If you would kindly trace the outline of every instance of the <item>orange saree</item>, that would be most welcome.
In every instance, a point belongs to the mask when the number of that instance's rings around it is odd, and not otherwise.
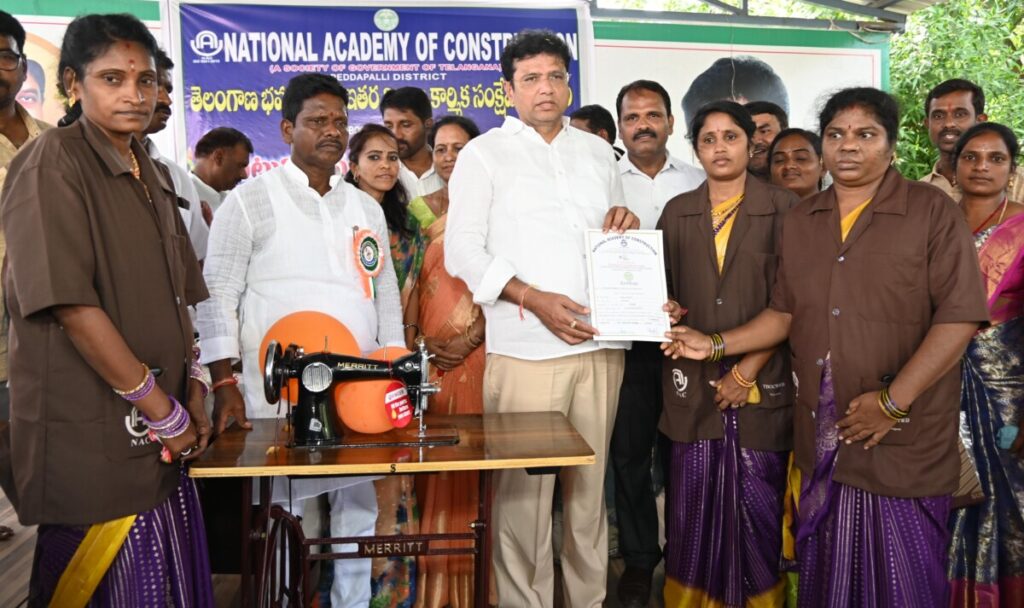
[[[444,339],[460,336],[482,314],[465,284],[447,273],[444,267],[443,238],[447,216],[442,215],[423,229],[429,241],[424,257],[419,286],[419,326],[424,335]],[[477,472],[456,472],[422,476],[418,482],[417,493],[420,498],[422,533],[446,533],[471,532],[470,524],[476,519],[479,493]],[[467,608],[473,605],[473,555],[468,555],[421,557],[418,566],[418,591],[417,606],[427,608]],[[441,391],[431,398],[430,412],[448,414],[483,413],[482,388],[486,350],[481,346],[472,351],[458,367],[446,372],[435,369],[432,379],[439,382]],[[468,546],[468,542],[445,544],[449,546]]]

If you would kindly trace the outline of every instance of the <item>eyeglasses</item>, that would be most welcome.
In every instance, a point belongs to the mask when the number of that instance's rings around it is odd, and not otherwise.
[[[534,90],[545,80],[551,84],[554,88],[559,88],[568,84],[571,75],[566,72],[552,72],[547,75],[532,73],[522,77],[519,81],[520,86],[526,90]]]
[[[24,55],[7,50],[3,51],[0,51],[0,70],[9,71],[17,69],[20,65]]]

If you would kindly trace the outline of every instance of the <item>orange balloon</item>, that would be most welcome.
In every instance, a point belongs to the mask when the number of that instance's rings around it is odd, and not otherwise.
[[[261,377],[263,373],[264,359],[268,345],[273,339],[279,343],[283,352],[290,344],[295,344],[303,348],[308,355],[326,350],[330,353],[357,356],[361,354],[357,341],[342,322],[324,313],[312,311],[302,311],[287,315],[278,320],[267,330],[258,352],[258,361]],[[286,398],[293,406],[298,400],[298,379],[294,378],[288,381],[287,387],[282,387],[282,398]]]
[[[394,385],[402,382],[394,379],[339,382],[334,394],[337,411],[341,419],[348,428],[357,432],[368,434],[384,433],[404,424],[392,418],[385,400],[387,394],[396,389]],[[412,353],[408,349],[397,347],[386,347],[369,354],[368,358],[385,361],[392,361]]]

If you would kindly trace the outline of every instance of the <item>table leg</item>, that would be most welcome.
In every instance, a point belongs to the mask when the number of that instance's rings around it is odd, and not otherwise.
[[[242,497],[241,514],[242,518],[241,529],[242,536],[241,541],[241,548],[240,569],[241,579],[240,598],[242,607],[247,608],[252,605],[252,587],[251,545],[252,523],[252,478],[245,476],[242,480]]]
[[[490,529],[491,507],[491,478],[493,471],[489,470],[481,470],[479,474],[479,486],[478,517],[473,527],[476,537],[475,542],[477,550],[474,557],[474,580],[475,598],[474,605],[478,607],[485,607],[489,605],[489,590],[491,555],[491,539],[492,533]]]

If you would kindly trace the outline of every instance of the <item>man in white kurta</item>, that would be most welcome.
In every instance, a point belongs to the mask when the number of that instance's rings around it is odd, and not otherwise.
[[[335,317],[349,328],[364,355],[383,346],[404,346],[399,292],[390,256],[386,223],[382,210],[374,200],[341,179],[335,168],[347,145],[347,94],[335,78],[307,73],[290,80],[283,98],[282,136],[291,147],[290,161],[233,189],[214,218],[204,275],[212,297],[199,306],[198,325],[202,346],[202,362],[210,365],[215,391],[215,423],[219,432],[231,417],[247,428],[247,418],[282,417],[287,404],[268,404],[263,395],[259,346],[268,328],[280,318],[298,311],[317,311]],[[337,478],[292,482],[292,499],[327,492],[331,508],[331,536],[372,536],[377,513],[374,486],[367,480],[351,485],[351,479]],[[370,559],[334,561],[333,607],[366,606],[370,599]],[[354,254],[353,239],[356,231],[370,229],[382,245],[383,270],[375,279],[375,295],[369,297],[363,287],[366,278]],[[244,397],[232,380],[231,364],[242,360]],[[302,516],[302,502],[291,502],[292,514]],[[341,544],[334,551],[353,550]],[[278,488],[285,485],[275,481],[275,502]]]
[[[605,460],[623,372],[623,344],[598,343],[589,320],[584,230],[636,228],[639,220],[624,207],[619,171],[610,144],[596,136],[571,127],[564,114],[569,100],[568,69],[570,58],[566,43],[550,32],[525,31],[507,44],[502,59],[505,88],[519,116],[468,143],[461,153],[450,183],[450,203],[445,241],[446,269],[466,283],[485,313],[487,354],[484,383],[484,410],[489,413],[561,411],[594,450],[596,465],[562,469],[564,535],[561,559],[566,605],[576,608],[597,608],[603,604],[607,573],[607,527],[603,499]],[[499,604],[502,608],[551,607],[555,596],[550,514],[555,479],[514,470],[497,474],[492,523],[494,538],[493,561]]]

